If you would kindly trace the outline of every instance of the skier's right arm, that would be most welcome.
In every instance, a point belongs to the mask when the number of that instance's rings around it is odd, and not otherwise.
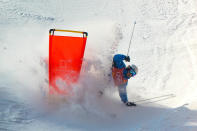
[[[121,68],[125,68],[126,67],[123,61],[124,59],[125,61],[126,56],[121,54],[118,54],[114,56],[113,61],[115,67],[121,69]]]
[[[117,62],[125,60],[126,56],[121,54],[116,54],[113,59],[114,62]]]

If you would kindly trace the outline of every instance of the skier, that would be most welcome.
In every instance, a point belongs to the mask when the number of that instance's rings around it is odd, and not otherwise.
[[[128,101],[126,88],[128,83],[128,79],[130,79],[130,78],[135,76],[138,72],[138,68],[134,65],[130,65],[126,67],[125,63],[122,61],[125,60],[126,62],[130,62],[130,57],[128,56],[126,56],[122,54],[116,54],[113,58],[112,71],[112,75],[114,82],[114,83],[118,88],[119,94],[122,102],[125,103],[126,106],[135,106],[137,105],[133,102],[130,102]]]

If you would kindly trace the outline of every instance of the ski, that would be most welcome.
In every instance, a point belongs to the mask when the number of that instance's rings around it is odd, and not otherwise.
[[[162,100],[169,99],[170,98],[177,97],[173,94],[166,94],[168,95],[164,95],[151,98],[140,100],[133,102],[136,103],[145,103],[143,102],[149,103],[156,102]],[[147,102],[145,101],[150,101],[153,100],[155,100],[151,102]]]
[[[166,100],[176,97],[175,95],[173,96],[164,97],[161,99],[162,98],[152,101],[147,101],[139,104],[148,104],[157,102]]]

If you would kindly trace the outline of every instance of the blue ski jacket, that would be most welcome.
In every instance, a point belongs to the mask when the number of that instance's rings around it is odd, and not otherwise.
[[[126,66],[124,62],[122,61],[125,60],[126,56],[121,54],[116,54],[113,58],[113,66],[118,69],[123,69],[123,74],[122,74],[125,79],[129,79],[131,78],[127,76],[128,70],[126,70]]]

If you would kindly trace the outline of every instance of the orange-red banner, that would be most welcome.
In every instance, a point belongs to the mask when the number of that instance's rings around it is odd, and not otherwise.
[[[77,82],[77,81],[79,77],[83,59],[84,53],[87,37],[79,37],[63,36],[49,35],[49,87],[50,85],[49,92],[51,94],[57,93],[60,94],[67,94],[70,90],[68,87],[73,83]],[[58,85],[58,82],[60,82],[60,85]]]

